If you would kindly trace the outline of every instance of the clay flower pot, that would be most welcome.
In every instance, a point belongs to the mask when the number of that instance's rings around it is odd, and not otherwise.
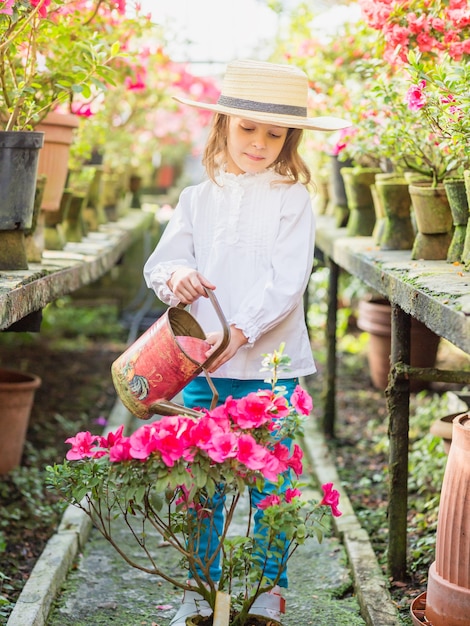
[[[46,117],[35,129],[44,132],[44,146],[39,158],[38,173],[46,176],[47,180],[43,198],[42,209],[48,211],[58,211],[66,182],[70,149],[74,139],[74,132],[79,124],[79,117],[73,114],[51,112]]]
[[[41,379],[33,374],[19,372],[14,370],[0,369],[0,475],[5,474],[20,464],[31,410],[33,405],[35,393],[41,384]]]
[[[449,455],[450,447],[452,442],[453,426],[453,420],[461,413],[454,413],[442,417],[431,424],[430,430],[431,434],[442,438],[445,452]]]
[[[384,299],[360,300],[357,324],[360,329],[369,333],[368,360],[371,379],[375,388],[384,390],[387,386],[390,367],[391,341],[391,304]],[[411,365],[417,367],[434,367],[440,338],[422,323],[413,318],[411,322]],[[426,387],[426,383],[415,379],[410,381],[410,390],[416,392]]]
[[[442,487],[438,519],[436,543],[436,561],[430,566],[427,590],[425,616],[433,626],[468,626],[470,613],[470,413],[466,412],[455,417],[453,421],[453,435]]]

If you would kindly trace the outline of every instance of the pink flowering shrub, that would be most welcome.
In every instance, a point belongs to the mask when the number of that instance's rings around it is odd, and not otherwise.
[[[445,55],[438,65],[428,67],[422,60],[421,54],[409,53],[409,70],[411,85],[407,94],[407,102],[410,109],[416,112],[423,122],[430,127],[437,136],[448,142],[450,150],[458,160],[460,169],[468,168],[470,160],[470,93],[468,87],[470,83],[470,63],[466,60],[454,61]]]
[[[221,554],[222,572],[219,589],[232,595],[236,626],[243,626],[255,597],[277,585],[281,570],[273,580],[265,575],[266,560],[256,549],[256,537],[252,536],[251,517],[256,507],[249,496],[249,512],[244,533],[234,535],[229,530],[241,498],[268,479],[277,487],[256,506],[264,512],[262,525],[270,550],[281,551],[284,563],[310,536],[320,539],[327,528],[322,521],[325,515],[339,516],[339,495],[332,484],[323,485],[323,498],[319,501],[303,499],[299,481],[302,471],[302,450],[296,442],[290,448],[285,442],[301,433],[303,422],[312,409],[311,397],[299,385],[287,399],[277,378],[277,371],[287,363],[281,351],[269,356],[273,367],[272,390],[262,390],[237,400],[230,397],[221,405],[210,411],[202,410],[200,418],[184,415],[163,417],[152,423],[146,423],[129,435],[125,435],[123,426],[105,436],[81,432],[66,440],[71,447],[63,464],[48,468],[48,483],[69,503],[84,511],[103,535],[132,566],[162,577],[177,587],[188,589],[187,582],[176,577],[152,551],[152,533],[156,532],[178,552],[193,577],[198,590],[214,608],[216,587],[207,564],[200,562],[194,539],[210,518],[212,510],[206,505],[215,494],[224,499],[225,523],[216,551]],[[125,524],[134,543],[120,542],[117,529]],[[136,547],[140,547],[147,560],[145,565],[135,554]],[[287,547],[278,539],[281,531],[287,539]],[[203,584],[197,566],[204,574],[208,587]],[[292,479],[288,487],[284,484],[288,474]]]
[[[392,64],[406,63],[410,50],[419,51],[435,62],[446,52],[451,59],[459,61],[470,56],[470,11],[467,0],[358,0],[363,17],[368,25],[380,32],[384,46],[384,58]]]
[[[149,22],[147,17],[138,14],[131,19],[126,13],[126,0],[0,0],[0,129],[5,130],[31,130],[52,110],[61,105],[73,110],[72,102],[75,98],[90,100],[114,85],[115,61],[125,53],[127,58],[133,57],[128,47],[129,39]]]

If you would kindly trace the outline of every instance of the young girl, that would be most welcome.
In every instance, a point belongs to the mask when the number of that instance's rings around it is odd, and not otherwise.
[[[174,306],[180,302],[191,305],[191,313],[206,332],[211,354],[221,341],[220,323],[207,296],[206,289],[214,290],[230,327],[230,342],[209,368],[221,403],[230,395],[237,399],[267,386],[260,371],[262,355],[274,352],[283,342],[291,363],[289,375],[281,381],[290,397],[300,377],[315,373],[315,368],[304,317],[303,296],[312,270],[315,228],[310,198],[306,186],[310,181],[310,172],[298,152],[303,130],[338,130],[350,125],[342,119],[328,117],[307,118],[308,79],[303,72],[292,66],[245,60],[229,63],[224,79],[221,96],[216,104],[206,104],[178,98],[183,103],[215,112],[203,158],[208,180],[185,189],[160,241],[144,267],[145,280],[162,301]],[[278,585],[255,601],[250,612],[280,621],[284,603],[280,589],[287,586],[287,573],[279,559],[272,557],[264,574],[272,579],[283,569]],[[203,374],[182,391],[185,407],[210,407],[212,392]],[[181,606],[170,626],[185,626],[186,617],[199,613],[208,615],[208,606],[196,592],[186,592]],[[215,497],[212,503],[214,532],[222,527],[223,503]],[[211,536],[199,537],[201,559],[211,553]],[[253,506],[268,494],[273,485],[265,484],[263,492],[251,491]],[[219,563],[214,563],[210,570],[212,581],[220,577]],[[255,516],[255,534],[263,511],[258,510]]]

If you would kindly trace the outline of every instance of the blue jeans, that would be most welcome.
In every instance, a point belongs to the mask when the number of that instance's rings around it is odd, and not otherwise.
[[[224,518],[224,499],[222,495],[217,493],[211,498],[210,505],[212,512],[211,517],[203,527],[200,536],[196,538],[198,555],[203,563],[212,556],[211,546],[217,546],[223,530]],[[250,380],[222,379],[211,379],[219,394],[218,405],[223,404],[228,396],[239,399],[251,392],[255,392],[263,388],[272,388],[262,380]],[[250,497],[252,505],[255,509],[254,522],[254,534],[258,539],[257,550],[263,560],[268,548],[262,539],[266,531],[260,524],[264,514],[263,510],[256,508],[257,503],[278,488],[274,484],[266,480],[261,491],[255,488],[250,489]],[[205,378],[199,377],[186,386],[183,392],[184,405],[191,408],[200,407],[210,408],[213,394]],[[271,556],[266,559],[264,571],[266,577],[272,580],[276,578],[280,570],[282,570],[278,583],[280,587],[288,587],[288,581],[286,567],[280,556]],[[210,575],[212,580],[216,581],[220,579],[221,573],[220,558],[216,558],[210,565]],[[298,382],[298,377],[279,381],[287,390],[287,399],[291,396]],[[290,474],[288,471],[281,489],[282,492],[291,486]],[[279,538],[284,541],[284,547],[288,546],[282,533]],[[291,440],[283,440],[284,444],[290,447]],[[198,574],[204,578],[202,572],[197,568]]]

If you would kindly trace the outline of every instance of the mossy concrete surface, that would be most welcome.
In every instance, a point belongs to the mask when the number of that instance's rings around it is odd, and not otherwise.
[[[50,540],[24,588],[8,621],[7,626],[139,626],[168,626],[180,603],[181,592],[165,581],[129,566],[88,522],[88,517],[69,506],[57,534]],[[388,593],[366,533],[360,528],[347,496],[343,491],[325,443],[316,429],[309,429],[303,442],[306,455],[306,476],[314,490],[318,484],[333,482],[341,494],[340,505],[343,515],[335,519],[333,532],[319,543],[313,538],[299,548],[289,562],[289,588],[286,592],[287,610],[283,623],[287,626],[395,626],[401,622]],[[166,567],[178,577],[186,575],[180,568],[178,554],[162,543],[157,549]],[[111,415],[106,432],[125,422],[132,429],[142,422],[135,423],[119,401]],[[122,542],[129,540],[123,529]],[[237,514],[243,516],[247,512],[241,509]]]

